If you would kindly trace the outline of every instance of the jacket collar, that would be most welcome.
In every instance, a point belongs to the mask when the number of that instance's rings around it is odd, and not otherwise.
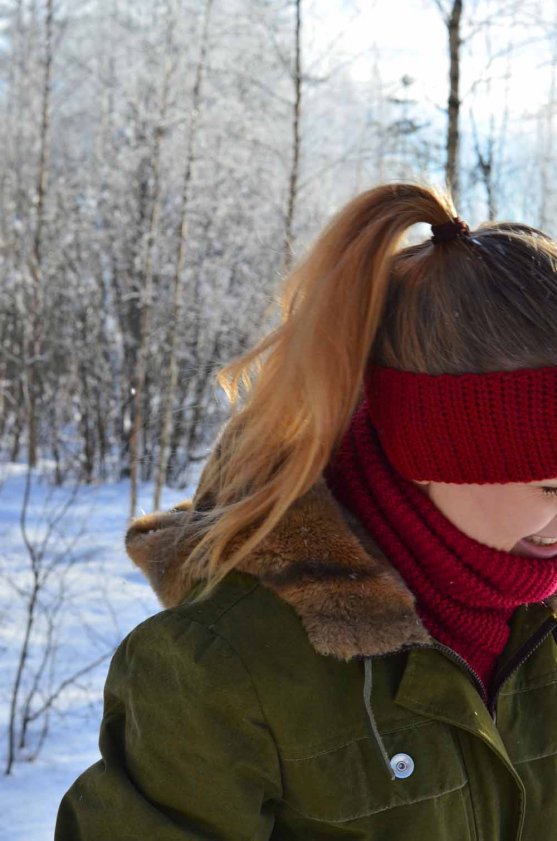
[[[254,576],[292,606],[299,616],[315,651],[343,660],[388,654],[414,644],[433,644],[433,639],[416,613],[415,598],[395,568],[387,559],[356,517],[335,499],[322,478],[290,507],[276,527],[236,568]],[[131,559],[144,572],[163,607],[174,607],[184,600],[196,582],[206,577],[204,569],[191,569],[186,560],[194,545],[187,535],[187,524],[194,510],[195,499],[182,502],[170,511],[145,515],[134,520],[125,534],[126,550]],[[557,613],[557,594],[545,601],[550,610]]]

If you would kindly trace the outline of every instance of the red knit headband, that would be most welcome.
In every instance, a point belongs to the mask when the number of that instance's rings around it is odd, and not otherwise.
[[[459,483],[490,483],[527,482],[557,477],[557,367],[478,373],[429,375],[370,365],[366,372],[364,387],[369,415],[390,463],[407,479]]]

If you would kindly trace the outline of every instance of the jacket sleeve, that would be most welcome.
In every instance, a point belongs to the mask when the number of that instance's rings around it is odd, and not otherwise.
[[[270,837],[274,824],[273,803],[281,798],[280,767],[275,743],[266,724],[249,674],[237,652],[214,631],[172,610],[166,610],[138,625],[118,646],[111,661],[104,689],[104,708],[98,744],[102,758],[82,773],[69,788],[58,807],[54,841],[188,841],[212,839],[216,841],[261,841]]]

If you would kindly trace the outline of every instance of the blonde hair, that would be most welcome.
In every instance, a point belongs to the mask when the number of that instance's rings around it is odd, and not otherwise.
[[[557,364],[554,320],[557,314],[556,243],[544,233],[524,225],[500,222],[483,223],[469,237],[434,246],[430,239],[398,251],[401,238],[416,223],[434,225],[448,222],[457,214],[449,191],[420,183],[388,183],[360,193],[334,215],[308,251],[285,278],[280,293],[281,324],[250,349],[221,368],[215,377],[231,403],[231,414],[205,466],[193,502],[194,515],[184,528],[197,542],[186,561],[185,576],[206,578],[194,601],[207,597],[221,579],[254,549],[278,523],[290,505],[318,480],[339,442],[362,395],[363,376],[368,362],[432,374],[478,372]]]

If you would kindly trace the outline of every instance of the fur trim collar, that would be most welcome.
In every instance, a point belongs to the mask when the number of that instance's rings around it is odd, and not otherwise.
[[[261,583],[291,605],[300,617],[311,643],[317,652],[344,660],[355,657],[383,655],[413,644],[432,644],[433,640],[416,612],[415,598],[395,568],[387,559],[355,516],[335,499],[322,478],[290,507],[280,522],[259,546],[252,551],[236,569],[258,577]],[[203,569],[191,569],[186,560],[194,545],[181,535],[193,510],[195,499],[182,502],[170,511],[145,515],[135,519],[125,534],[126,551],[132,560],[145,574],[163,607],[174,607],[184,600],[196,581],[205,577]],[[557,595],[545,600],[548,606],[557,613]]]
[[[324,480],[320,480],[291,506],[275,529],[236,569],[253,575],[294,608],[300,617],[312,645],[320,654],[329,654],[341,659],[390,653],[410,644],[431,643],[432,639],[415,610],[415,599],[399,574],[384,556],[355,517],[335,500]],[[125,536],[126,551],[134,563],[143,570],[163,607],[172,607],[180,603],[197,580],[204,577],[201,570],[191,571],[185,563],[192,546],[179,541],[179,532],[193,508],[193,501],[187,500],[170,511],[145,515],[133,521]]]

